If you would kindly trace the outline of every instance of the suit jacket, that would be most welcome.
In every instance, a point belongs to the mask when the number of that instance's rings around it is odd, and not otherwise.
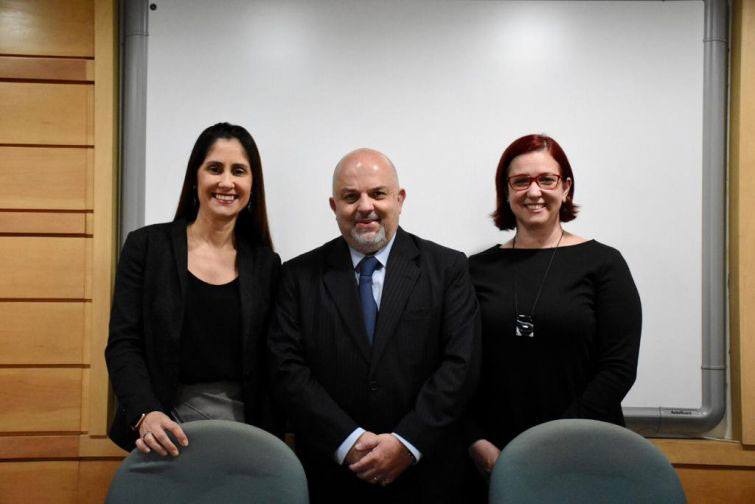
[[[294,427],[297,451],[306,470],[313,502],[346,502],[351,500],[394,502],[454,502],[456,467],[465,455],[458,436],[458,419],[477,380],[479,363],[479,323],[478,304],[468,275],[465,255],[411,235],[399,228],[389,256],[373,345],[369,344],[361,311],[353,266],[346,241],[340,237],[283,265],[277,306],[269,341],[274,369],[275,397],[282,402]],[[422,459],[386,488],[361,482],[347,468],[336,465],[334,453],[347,436],[359,426],[376,433],[396,432],[422,452]]]
[[[108,341],[105,356],[111,380],[118,402],[116,413],[110,431],[110,438],[125,450],[133,449],[137,434],[130,428],[142,414],[156,410],[169,413],[179,382],[179,344],[184,317],[184,301],[188,271],[188,252],[185,220],[144,227],[129,234],[122,250],[117,270]],[[252,246],[240,238],[237,242],[237,258],[242,319],[242,354],[243,386],[246,422],[271,430],[274,426],[268,398],[266,367],[266,335],[281,259],[269,248]]]

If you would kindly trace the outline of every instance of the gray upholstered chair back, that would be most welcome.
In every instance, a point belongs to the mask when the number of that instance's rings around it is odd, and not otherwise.
[[[654,503],[674,504],[687,502],[676,472],[662,453],[644,438],[629,430],[612,424],[590,420],[567,419],[554,421],[536,426],[519,435],[504,448],[491,475],[490,504],[550,503],[631,504]]]
[[[218,420],[187,422],[182,425],[189,439],[189,446],[181,449],[179,457],[162,457],[154,452],[146,455],[134,450],[124,461],[111,483],[106,504],[168,504],[177,503],[212,504],[227,503],[308,504],[307,482],[303,468],[292,450],[274,436],[262,430],[245,424]]]

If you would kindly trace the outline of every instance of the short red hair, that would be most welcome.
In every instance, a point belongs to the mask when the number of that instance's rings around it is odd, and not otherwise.
[[[547,151],[559,165],[562,180],[571,179],[571,186],[565,202],[560,206],[559,217],[561,222],[568,222],[576,218],[578,207],[573,201],[575,186],[573,172],[567,157],[558,143],[552,138],[546,135],[532,134],[517,139],[508,146],[501,156],[497,169],[495,178],[496,192],[496,210],[492,215],[495,225],[502,230],[514,229],[516,225],[516,219],[507,200],[509,187],[508,178],[511,162],[518,156],[537,151]]]

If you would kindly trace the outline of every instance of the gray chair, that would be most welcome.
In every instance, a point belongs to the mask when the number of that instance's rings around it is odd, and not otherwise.
[[[686,499],[677,474],[664,455],[647,440],[630,430],[608,423],[590,420],[567,419],[553,421],[533,427],[516,437],[503,450],[491,474],[490,504],[555,503],[608,503],[612,504],[633,503],[685,503]]]
[[[136,449],[126,458],[114,477],[106,500],[107,504],[181,504],[262,503],[308,504],[307,484],[304,471],[293,451],[276,437],[260,429],[241,423],[217,420],[187,422],[182,426],[189,439],[189,446],[181,449],[178,457],[162,457],[154,453],[144,455]]]

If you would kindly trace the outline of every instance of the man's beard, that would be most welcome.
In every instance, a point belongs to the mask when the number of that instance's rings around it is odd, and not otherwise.
[[[374,233],[366,233],[360,234],[354,226],[350,232],[351,236],[354,241],[355,247],[358,251],[364,254],[370,254],[376,252],[385,246],[388,241],[386,235],[385,227],[381,223],[378,230]]]

